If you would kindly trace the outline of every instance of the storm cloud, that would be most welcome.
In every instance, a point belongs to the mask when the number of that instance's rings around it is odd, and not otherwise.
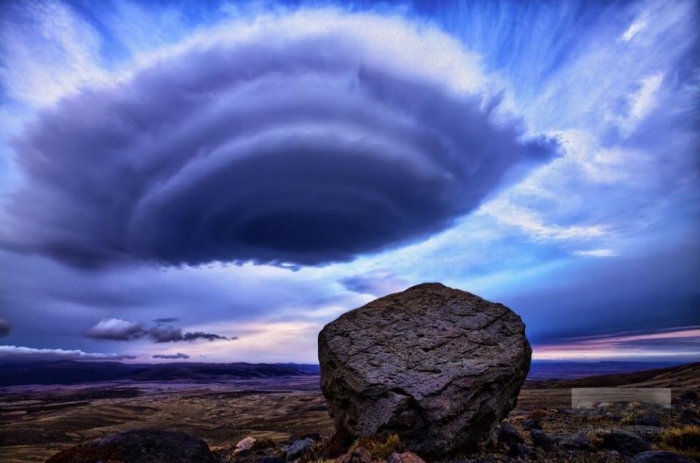
[[[0,318],[0,337],[4,337],[9,335],[11,329],[11,325],[8,320],[2,319]]]
[[[111,319],[103,320],[89,329],[85,334],[86,337],[99,340],[125,341],[129,341],[147,338],[156,343],[162,343],[203,340],[209,341],[224,340],[233,340],[238,339],[235,337],[229,338],[215,334],[203,332],[183,332],[181,328],[161,324],[151,327],[147,327],[142,324],[130,321],[113,318]]]
[[[521,123],[501,110],[498,89],[490,88],[475,61],[455,40],[437,31],[423,32],[403,22],[374,16],[300,12],[288,19],[271,20],[260,27],[169,51],[154,64],[137,70],[128,78],[112,85],[84,89],[40,114],[14,143],[17,159],[27,178],[26,186],[13,195],[10,206],[13,234],[2,239],[1,245],[14,251],[40,253],[79,267],[91,267],[114,261],[136,260],[168,265],[197,265],[216,261],[308,265],[342,261],[423,238],[451,226],[455,219],[469,213],[511,173],[554,157],[557,143],[543,138],[524,140]],[[329,16],[313,18],[320,26],[306,30],[305,15]],[[377,30],[386,30],[387,40],[377,40]]]

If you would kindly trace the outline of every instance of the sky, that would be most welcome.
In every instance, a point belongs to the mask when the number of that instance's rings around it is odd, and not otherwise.
[[[376,298],[424,282],[438,281],[506,305],[522,316],[536,359],[700,361],[700,30],[698,1],[291,2],[20,0],[0,3],[0,360],[122,360],[132,362],[317,362],[317,334],[327,322]]]

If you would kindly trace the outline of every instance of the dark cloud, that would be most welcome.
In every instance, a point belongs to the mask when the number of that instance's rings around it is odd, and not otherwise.
[[[178,353],[173,355],[161,354],[153,355],[152,358],[157,359],[189,359],[190,357],[189,355],[182,353]]]
[[[555,155],[555,143],[547,140],[524,141],[517,122],[495,122],[496,97],[487,102],[484,95],[455,93],[443,83],[411,71],[412,67],[376,57],[376,46],[338,30],[326,35],[274,39],[266,35],[264,43],[219,44],[183,52],[137,73],[128,82],[101,89],[86,89],[42,114],[15,142],[17,158],[27,177],[26,187],[15,193],[10,203],[13,235],[2,239],[0,246],[19,252],[40,253],[76,266],[91,267],[113,261],[142,260],[166,265],[197,264],[218,261],[313,265],[349,260],[359,254],[377,251],[439,232],[476,207],[516,167],[546,160]]]
[[[179,320],[178,318],[170,317],[168,318],[159,318],[152,320],[156,323],[171,323],[175,322]]]
[[[7,320],[0,318],[0,337],[4,337],[9,335],[11,328],[11,324]]]
[[[235,337],[229,338],[215,334],[202,332],[183,332],[181,328],[161,324],[151,327],[145,327],[141,324],[125,320],[111,318],[113,319],[103,320],[88,330],[85,335],[90,338],[101,340],[127,341],[147,338],[156,343],[161,343],[203,340],[211,341],[222,340],[233,340],[238,339]]]
[[[27,361],[46,361],[69,360],[124,360],[135,359],[135,356],[129,355],[106,353],[90,353],[80,350],[46,349],[17,346],[0,346],[0,361],[4,362]]]
[[[237,337],[233,337],[229,338],[214,334],[210,333],[200,332],[186,332],[183,336],[183,340],[187,341],[191,341],[195,340],[202,339],[210,341],[221,340],[237,340]]]

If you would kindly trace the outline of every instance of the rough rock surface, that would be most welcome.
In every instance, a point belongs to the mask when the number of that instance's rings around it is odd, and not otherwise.
[[[525,327],[519,316],[503,305],[487,301],[477,296],[436,283],[427,283],[379,299],[343,315],[326,326],[319,335],[319,357],[321,369],[321,386],[337,431],[357,436],[365,436],[385,432],[397,432],[407,447],[425,457],[437,457],[471,449],[487,441],[493,429],[515,406],[518,394],[530,368],[531,348],[525,336]]]
[[[94,463],[98,461],[116,461],[134,463],[216,463],[207,443],[202,439],[183,432],[149,429],[134,429],[97,439],[63,450],[46,461],[46,463]]]

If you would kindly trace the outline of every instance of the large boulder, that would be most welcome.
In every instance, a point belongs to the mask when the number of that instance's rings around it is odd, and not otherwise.
[[[515,407],[518,394],[530,368],[531,348],[525,336],[525,327],[519,316],[501,304],[489,302],[475,295],[430,282],[381,298],[347,313],[325,326],[319,335],[319,358],[321,369],[321,386],[337,431],[357,436],[365,436],[380,433],[398,433],[407,448],[425,457],[439,457],[474,448],[486,442],[497,424]]]
[[[93,440],[64,450],[48,459],[45,463],[94,463],[98,461],[110,461],[136,463],[215,463],[214,458],[206,442],[202,439],[183,432],[152,429],[133,429]]]

